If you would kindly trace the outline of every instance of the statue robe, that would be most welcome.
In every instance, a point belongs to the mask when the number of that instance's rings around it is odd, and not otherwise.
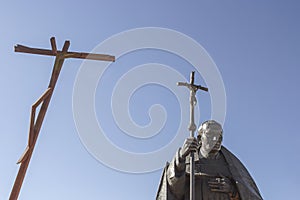
[[[254,181],[247,170],[239,160],[228,150],[224,147],[222,147],[220,153],[222,158],[214,164],[222,165],[218,169],[221,174],[234,180],[236,189],[239,194],[239,198],[242,200],[261,200],[262,198],[256,185]],[[171,163],[167,163],[167,165],[164,170],[160,183],[157,195],[156,200],[189,200],[189,164],[187,160],[186,167],[183,173],[179,173],[175,170],[176,160],[179,158],[175,156]],[[230,199],[228,194],[216,192],[212,192],[208,190],[207,181],[209,177],[203,176],[201,169],[199,169],[199,162],[201,163],[201,157],[199,160],[198,156],[195,156],[195,186],[196,200],[206,200],[211,199],[218,200],[225,200]],[[202,162],[210,161],[203,159]]]

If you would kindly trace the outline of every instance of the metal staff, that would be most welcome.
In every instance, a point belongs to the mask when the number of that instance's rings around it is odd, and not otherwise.
[[[194,133],[196,129],[196,125],[194,121],[194,108],[197,103],[196,94],[196,93],[198,89],[206,91],[208,91],[208,88],[204,87],[203,87],[200,85],[195,85],[194,82],[194,76],[195,72],[193,70],[190,75],[190,83],[186,83],[180,82],[177,83],[178,86],[186,86],[190,91],[190,123],[188,127],[188,129],[190,132],[190,137],[194,137]],[[190,200],[195,200],[195,182],[194,173],[195,169],[194,160],[194,152],[190,153]]]

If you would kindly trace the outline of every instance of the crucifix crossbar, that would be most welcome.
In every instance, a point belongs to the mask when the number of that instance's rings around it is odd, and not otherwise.
[[[63,64],[66,58],[74,58],[96,60],[105,61],[109,61],[114,62],[116,57],[109,55],[100,54],[77,52],[69,52],[70,41],[65,41],[65,42],[61,51],[57,50],[55,38],[53,36],[50,40],[52,50],[34,48],[28,47],[21,45],[15,45],[15,52],[18,52],[43,55],[56,56],[49,85],[47,89],[36,102],[32,105],[28,142],[27,146],[23,154],[16,164],[20,164],[19,170],[12,189],[9,200],[14,200],[18,199],[19,194],[31,157],[39,134],[42,124],[56,84]],[[41,106],[36,118],[36,109],[41,105]]]

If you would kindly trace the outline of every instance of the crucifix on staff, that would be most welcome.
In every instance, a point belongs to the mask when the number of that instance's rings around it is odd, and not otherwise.
[[[190,83],[182,82],[178,82],[177,85],[179,86],[183,86],[187,87],[190,91],[190,123],[188,129],[190,132],[190,137],[193,138],[196,130],[196,125],[194,121],[194,108],[197,103],[196,94],[197,90],[202,90],[208,92],[208,88],[204,87],[200,85],[195,85],[194,82],[194,76],[195,72],[193,71],[192,71],[190,77]],[[194,152],[190,153],[190,200],[195,200],[195,182],[194,173],[195,169],[194,164]]]

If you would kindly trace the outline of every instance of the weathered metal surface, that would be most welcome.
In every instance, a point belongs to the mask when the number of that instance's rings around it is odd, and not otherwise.
[[[80,53],[76,52],[67,52],[70,45],[70,41],[65,41],[62,51],[57,51],[56,43],[54,36],[50,40],[52,50],[48,50],[28,47],[21,45],[15,46],[15,52],[20,52],[34,54],[53,56],[56,56],[51,77],[48,88],[36,102],[32,105],[31,114],[28,142],[27,146],[23,154],[17,163],[20,164],[20,167],[9,198],[11,200],[15,200],[18,198],[23,181],[34,149],[41,127],[49,104],[60,73],[63,63],[66,58],[76,58],[97,60],[110,61],[116,61],[114,56],[99,54]],[[41,107],[36,118],[36,109],[41,103]]]
[[[26,47],[28,46],[19,45],[19,44],[15,46],[15,52],[27,53],[34,54],[51,56],[55,56],[59,54],[64,53],[64,58],[71,58],[88,59],[92,60],[109,61],[113,62],[115,61],[115,57],[110,55],[102,54],[87,53],[81,52],[67,52],[57,51],[55,43],[55,40],[53,43],[51,39],[51,44],[52,50],[36,48]]]

